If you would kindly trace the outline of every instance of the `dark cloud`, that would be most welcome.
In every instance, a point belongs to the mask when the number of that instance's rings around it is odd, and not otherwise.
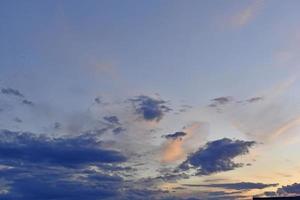
[[[253,97],[248,99],[247,98],[246,102],[251,103],[257,102],[263,100],[263,97]]]
[[[11,95],[23,98],[24,96],[21,92],[15,89],[11,88],[2,88],[1,90],[2,94],[9,95]]]
[[[104,120],[112,124],[120,125],[120,124],[119,120],[117,116],[107,116],[103,117]]]
[[[233,99],[235,98],[228,96],[223,96],[225,97],[220,97],[210,100],[213,102],[207,106],[210,106],[208,107],[218,108],[231,102],[233,102]],[[239,100],[234,102],[234,103],[239,104],[243,103],[244,104],[257,103],[255,102],[262,101],[263,99],[263,97],[258,96],[256,97],[252,97],[248,99],[244,100]]]
[[[114,129],[111,131],[115,134],[119,134],[126,131],[126,129],[122,127],[118,127]]]
[[[290,185],[283,186],[277,189],[277,191],[267,191],[265,192],[261,195],[259,196],[273,197],[290,196],[300,195],[300,183],[294,183]]]
[[[270,197],[274,197],[277,196],[277,193],[273,191],[266,191],[268,192],[264,192],[264,196]]]
[[[7,193],[0,193],[0,199],[7,200],[22,200],[26,199],[35,200],[54,200],[78,200],[85,199],[89,200],[106,199],[126,200],[149,199],[160,199],[159,197],[165,194],[165,191],[151,189],[130,180],[124,180],[122,173],[133,169],[126,167],[118,166],[126,161],[126,157],[119,152],[112,150],[103,149],[99,141],[87,134],[71,138],[50,138],[44,135],[36,135],[32,133],[16,132],[5,130],[0,131],[0,165],[9,167],[0,169],[1,185],[7,186]],[[87,168],[91,166],[97,166],[99,170],[94,170]]]
[[[107,171],[101,172],[93,170],[85,170],[81,168],[53,168],[45,167],[45,165],[30,166],[26,165],[20,165],[17,167],[0,171],[1,179],[6,181],[6,185],[10,188],[7,194],[0,194],[0,199],[7,200],[21,200],[26,199],[35,200],[39,200],[43,199],[48,200],[79,200],[83,199],[92,200],[112,199],[117,200],[160,199],[159,196],[166,194],[161,190],[155,190],[148,188],[133,181],[125,181],[123,177],[115,173],[116,171],[112,174]]]
[[[184,170],[195,169],[197,175],[207,175],[219,172],[231,170],[240,167],[244,165],[241,163],[235,163],[233,160],[235,157],[249,153],[249,148],[253,146],[256,142],[252,141],[233,140],[226,138],[224,138],[219,140],[208,142],[205,146],[201,148],[196,152],[189,155],[186,161],[185,161],[179,166],[179,170]]]
[[[294,184],[283,186],[277,190],[277,194],[282,195],[291,194],[295,194],[300,195],[300,183],[294,183]]]
[[[102,99],[102,97],[96,97],[94,100],[95,103],[99,105],[102,105],[105,106],[110,104],[108,102],[104,102]]]
[[[178,139],[179,137],[179,139],[187,135],[186,134],[185,132],[174,132],[176,133],[164,135],[163,137],[165,137],[167,139]]]
[[[185,184],[182,186],[197,187],[205,187],[222,188],[227,189],[240,190],[244,190],[259,189],[263,189],[269,187],[275,187],[279,185],[277,184],[268,184],[260,183],[244,182],[241,182],[237,183],[231,183],[213,184]]]
[[[220,107],[225,105],[231,102],[232,102],[233,98],[229,96],[223,96],[225,97],[221,97],[215,98],[211,100],[213,102],[207,106],[214,108],[217,108],[219,112],[222,110],[219,110]]]
[[[220,105],[226,104],[232,101],[234,99],[232,97],[228,96],[224,97],[221,97],[215,98],[210,101],[212,101],[216,104],[222,104]]]
[[[150,121],[156,120],[154,121],[160,121],[166,112],[168,112],[171,110],[166,104],[167,102],[163,100],[154,99],[154,98],[148,96],[142,95],[130,100],[132,102],[133,102],[136,112],[137,113],[141,115],[142,115],[143,119]]]
[[[27,199],[34,200],[51,200],[55,199],[60,200],[77,200],[86,199],[90,200],[99,199],[115,198],[118,197],[119,193],[118,189],[116,187],[123,183],[122,182],[114,181],[111,179],[107,181],[107,179],[101,180],[101,184],[97,184],[93,183],[88,184],[80,181],[62,180],[61,174],[58,175],[54,174],[43,174],[48,177],[44,177],[35,175],[27,177],[25,176],[15,180],[10,186],[11,188],[8,194],[0,195],[2,200],[23,200]],[[110,184],[110,187],[105,186]]]
[[[217,105],[216,103],[212,103],[207,106],[214,108],[218,106]]]
[[[26,165],[19,168],[1,170],[0,174],[3,180],[4,179],[9,187],[8,193],[0,194],[0,198],[4,200],[21,200],[25,199],[36,200],[54,200],[79,200],[83,199],[92,200],[108,199],[121,200],[133,200],[145,199],[154,200],[159,198],[166,193],[161,190],[146,189],[146,187],[133,181],[126,181],[121,176],[114,174],[103,173],[95,171],[88,171],[80,169],[58,168],[46,168],[34,166],[26,166]]]
[[[102,102],[100,97],[96,97],[94,100],[97,104],[101,104]]]
[[[104,149],[100,147],[100,143],[95,141],[93,138],[78,136],[80,137],[68,138],[63,138],[55,139],[44,136],[37,136],[31,133],[24,133],[14,132],[3,130],[0,133],[0,161],[6,163],[18,162],[27,163],[42,163],[50,165],[67,166],[74,166],[90,164],[123,162],[126,161],[126,157],[117,151]]]
[[[19,90],[11,88],[2,88],[1,91],[1,93],[6,95],[13,96],[21,98],[21,103],[26,105],[33,106],[34,104],[33,102],[26,99],[25,97]]]
[[[26,105],[33,106],[35,104],[33,102],[25,99],[21,102]]]

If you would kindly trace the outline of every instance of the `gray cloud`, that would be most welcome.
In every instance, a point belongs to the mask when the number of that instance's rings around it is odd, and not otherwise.
[[[14,162],[31,163],[39,163],[48,165],[67,166],[74,166],[90,164],[105,163],[112,163],[123,162],[128,159],[118,151],[110,150],[101,148],[100,143],[93,138],[87,135],[70,138],[49,138],[45,136],[37,136],[31,133],[14,132],[6,130],[2,130],[0,133],[0,162],[9,164]]]
[[[291,194],[295,194],[300,195],[300,183],[294,183],[294,184],[283,186],[277,190],[277,194],[282,195]]]
[[[267,191],[260,195],[258,195],[258,197],[261,196],[272,197],[291,196],[300,195],[300,183],[294,183],[290,185],[283,186],[279,188],[275,191]]]
[[[102,102],[100,97],[96,97],[94,100],[97,104],[101,104]]]
[[[107,122],[111,123],[112,124],[120,125],[120,124],[119,120],[117,116],[106,116],[102,118]]]
[[[182,186],[197,187],[205,187],[222,188],[227,189],[240,190],[244,190],[259,189],[263,189],[269,187],[275,187],[279,185],[277,184],[268,184],[260,183],[244,182],[241,182],[237,183],[230,183],[212,184],[185,184]]]
[[[260,101],[264,100],[263,99],[263,97],[254,97],[250,98],[246,100],[245,101],[249,103],[254,103]]]
[[[19,91],[15,89],[11,88],[2,88],[1,91],[2,94],[15,96],[19,97],[24,98],[24,95]]]
[[[92,200],[108,199],[121,200],[134,200],[147,199],[152,200],[161,199],[161,197],[167,194],[165,191],[147,188],[146,186],[134,181],[125,181],[124,178],[116,174],[108,174],[107,170],[104,173],[91,170],[86,170],[79,168],[72,169],[68,168],[51,168],[43,166],[22,165],[24,166],[1,170],[0,175],[5,182],[9,189],[7,193],[0,194],[0,198],[4,200],[25,200],[23,199],[38,200],[42,199],[51,200],[55,199],[60,200],[79,200],[83,199]]]
[[[116,128],[115,128],[111,131],[115,134],[119,134],[126,131],[126,129],[122,127],[118,127]]]
[[[212,103],[207,106],[212,107],[220,107],[232,102],[239,104],[242,103],[246,103],[250,104],[251,103],[255,103],[263,100],[264,98],[259,96],[248,98],[250,99],[243,100],[239,100],[235,102],[234,101],[233,102],[234,98],[230,96],[223,96],[225,97],[220,97],[212,99]]]
[[[232,97],[228,96],[224,97],[221,97],[215,98],[210,101],[212,101],[216,104],[222,104],[220,105],[226,104],[232,101],[234,99]]]
[[[197,175],[207,175],[219,172],[231,170],[240,167],[244,165],[241,163],[235,163],[233,160],[235,157],[249,153],[249,148],[253,146],[256,142],[252,141],[233,140],[226,138],[209,142],[204,146],[197,151],[189,155],[187,159],[179,166],[179,170],[183,170],[183,171],[191,169],[195,169]]]
[[[33,106],[35,104],[33,102],[26,99],[25,99],[21,102],[26,105]]]
[[[166,194],[165,191],[152,189],[143,185],[139,184],[132,180],[125,181],[121,174],[125,171],[132,170],[131,168],[117,165],[127,162],[127,158],[118,151],[105,149],[101,147],[101,140],[100,142],[88,134],[70,138],[50,138],[44,135],[38,135],[31,133],[7,131],[3,129],[0,133],[0,165],[9,167],[0,169],[1,183],[8,187],[8,191],[0,194],[0,199],[7,200],[21,200],[25,199],[38,200],[42,199],[49,200],[55,199],[70,200],[77,200],[85,199],[89,200],[104,199],[128,200],[149,199],[161,199],[160,197]],[[96,170],[87,170],[89,166],[97,166],[100,171]]]
[[[153,121],[160,121],[164,115],[166,113],[170,111],[171,110],[166,104],[167,102],[163,100],[155,99],[151,97],[143,95],[141,95],[137,97],[132,99],[129,99],[134,105],[136,113],[142,116],[144,120]]]
[[[185,132],[174,132],[176,133],[164,135],[163,137],[165,137],[167,139],[176,139],[181,138],[187,135],[186,134]]]
[[[19,90],[11,88],[2,88],[1,91],[2,94],[10,96],[14,96],[22,99],[21,103],[27,105],[33,106],[34,104],[33,102],[26,99],[24,94],[22,94]]]

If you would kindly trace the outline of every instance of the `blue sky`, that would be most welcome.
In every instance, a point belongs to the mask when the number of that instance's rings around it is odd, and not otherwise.
[[[297,134],[300,130],[299,61],[299,2],[295,0],[282,1],[278,0],[182,1],[173,0],[159,1],[130,0],[98,1],[0,1],[0,150],[0,172],[2,177],[0,195],[5,199],[120,199],[187,199],[192,197],[202,199],[246,199],[253,195],[270,196],[300,194],[299,172],[300,166],[298,156],[300,139]],[[81,195],[73,196],[72,191]],[[29,183],[32,188],[24,188]],[[59,185],[59,189],[52,186]]]

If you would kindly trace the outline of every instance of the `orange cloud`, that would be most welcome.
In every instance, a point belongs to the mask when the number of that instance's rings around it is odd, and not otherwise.
[[[163,154],[162,162],[173,162],[175,161],[183,158],[185,153],[183,147],[182,148],[183,143],[183,139],[174,139],[176,140],[167,141],[166,147],[165,148]]]
[[[184,128],[183,131],[187,134],[183,138],[179,138],[170,140],[167,140],[163,146],[164,146],[161,161],[166,163],[175,162],[179,160],[184,158],[187,154],[188,153],[192,151],[196,146],[197,149],[200,143],[201,145],[201,141],[204,135],[203,133],[205,133],[201,129],[205,123],[195,122],[190,125]]]

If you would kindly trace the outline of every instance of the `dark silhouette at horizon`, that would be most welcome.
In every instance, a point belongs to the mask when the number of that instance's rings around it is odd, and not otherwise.
[[[291,199],[294,200],[300,200],[300,196],[295,196],[293,197],[253,197],[253,200],[265,200],[269,199],[282,200],[287,200]]]

